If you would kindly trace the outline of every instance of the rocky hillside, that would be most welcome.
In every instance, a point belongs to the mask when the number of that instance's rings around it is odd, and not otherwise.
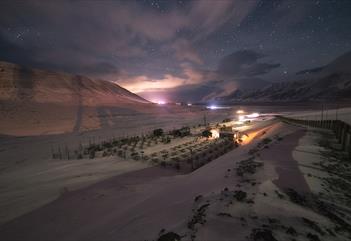
[[[274,83],[269,85],[264,88],[257,90],[236,90],[229,95],[216,100],[228,102],[284,102],[307,101],[324,101],[329,100],[333,101],[338,100],[347,100],[351,99],[351,52],[348,52],[325,66],[307,70],[303,70],[297,73],[293,81]]]
[[[125,103],[149,103],[146,100],[111,82],[102,80],[95,80],[82,76],[28,68],[15,64],[4,62],[0,62],[0,101],[28,101],[42,103],[78,104],[89,105],[93,105]]]
[[[296,101],[309,101],[332,100],[343,100],[351,97],[351,74],[332,74],[328,76],[318,79],[314,79],[274,83],[260,90],[246,91],[237,90],[230,95],[220,99],[220,100],[225,101],[255,102],[257,101],[262,102],[268,102],[272,101],[275,102],[281,101],[285,102]]]
[[[152,111],[152,105],[146,100],[111,82],[100,80],[94,80],[83,76],[73,75],[29,68],[5,62],[0,62],[0,134],[21,136],[26,135],[56,134],[61,133],[85,131],[94,129],[105,128],[115,125],[118,121],[113,122],[109,119],[123,115],[132,115],[144,113],[146,111]]]

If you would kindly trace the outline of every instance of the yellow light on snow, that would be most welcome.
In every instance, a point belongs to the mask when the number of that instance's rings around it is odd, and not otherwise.
[[[217,139],[215,138],[219,138],[219,132],[218,131],[213,129],[214,130],[209,131],[212,133],[212,138]]]
[[[237,110],[236,113],[239,114],[243,114],[245,112],[242,110]]]

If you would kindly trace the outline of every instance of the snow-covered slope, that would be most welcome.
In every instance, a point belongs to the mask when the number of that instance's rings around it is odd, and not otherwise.
[[[85,105],[108,104],[115,104],[123,102],[149,103],[146,100],[111,82],[102,80],[95,80],[82,76],[28,68],[15,64],[4,62],[0,62],[0,100],[5,101],[30,101],[42,103],[54,103],[77,104],[77,101]]]
[[[237,90],[225,97],[219,99],[220,101],[247,102],[282,102],[305,101],[337,100],[347,100],[351,99],[351,51],[334,60],[329,64],[323,67],[300,71],[296,76],[294,81],[280,82],[271,84],[264,88],[257,90]]]
[[[82,76],[68,74],[28,68],[14,64],[0,61],[0,133],[10,135],[28,135],[49,134],[96,129],[112,125],[106,118],[112,116],[142,113],[152,109],[152,104],[146,100],[111,82],[100,80],[95,80]]]

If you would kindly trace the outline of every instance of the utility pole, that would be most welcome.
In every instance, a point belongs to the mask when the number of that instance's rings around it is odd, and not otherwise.
[[[339,105],[336,106],[335,116],[335,120],[338,120],[338,111]]]
[[[51,145],[51,155],[52,159],[55,159],[54,150],[52,144]]]
[[[206,113],[204,113],[204,126],[206,127],[207,126]]]
[[[190,156],[191,160],[191,164],[192,172],[194,170],[194,166],[193,153],[192,148],[187,148],[190,150],[190,154],[191,158]]]

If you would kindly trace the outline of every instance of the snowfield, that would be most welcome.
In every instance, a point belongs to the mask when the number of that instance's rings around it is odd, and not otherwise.
[[[337,109],[333,108],[335,109],[324,109],[323,114],[323,119],[326,120],[337,120],[335,119],[341,120],[349,124],[351,124],[351,108],[343,108]],[[284,115],[288,117],[299,119],[310,120],[321,120],[322,118],[322,110],[317,110],[319,111],[304,111],[281,113]]]

